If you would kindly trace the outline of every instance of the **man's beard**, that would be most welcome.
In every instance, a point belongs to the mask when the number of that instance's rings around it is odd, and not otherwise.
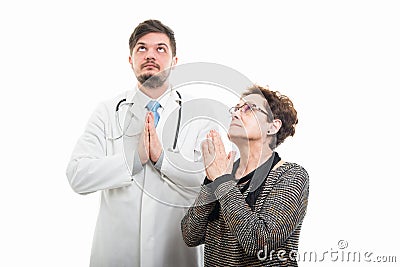
[[[153,89],[158,88],[164,85],[164,84],[168,78],[170,73],[170,70],[168,69],[166,70],[165,70],[156,74],[144,74],[137,76],[137,79],[142,86],[146,88],[150,88]]]

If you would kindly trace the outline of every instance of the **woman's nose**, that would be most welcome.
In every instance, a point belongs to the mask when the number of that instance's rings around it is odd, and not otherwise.
[[[232,120],[233,119],[239,119],[238,112],[240,115],[240,110],[236,111],[235,111],[231,113]]]

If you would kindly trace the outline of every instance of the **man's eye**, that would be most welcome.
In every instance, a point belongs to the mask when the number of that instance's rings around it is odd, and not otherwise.
[[[138,52],[142,52],[146,51],[146,48],[143,46],[139,46],[137,50]]]
[[[157,48],[158,52],[166,52],[166,49],[163,47],[159,47]]]

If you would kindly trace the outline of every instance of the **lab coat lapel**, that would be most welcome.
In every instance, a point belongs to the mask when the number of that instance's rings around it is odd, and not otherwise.
[[[125,129],[129,124],[129,126],[126,130],[129,136],[130,135],[136,135],[142,132],[143,130],[146,113],[146,111],[144,107],[145,104],[138,93],[135,93],[131,100],[132,105],[127,111],[124,126]]]
[[[175,129],[174,132],[175,134],[178,113],[179,109],[179,102],[180,98],[178,96],[176,92],[168,92],[169,96],[163,111],[160,117],[157,128],[156,129],[158,136],[160,137],[162,133],[164,127],[168,127],[168,131],[170,129]]]

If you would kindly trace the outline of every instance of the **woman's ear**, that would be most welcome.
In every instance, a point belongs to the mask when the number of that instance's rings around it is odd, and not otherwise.
[[[267,131],[267,135],[275,135],[280,129],[282,125],[282,123],[280,119],[274,119],[269,125]]]

